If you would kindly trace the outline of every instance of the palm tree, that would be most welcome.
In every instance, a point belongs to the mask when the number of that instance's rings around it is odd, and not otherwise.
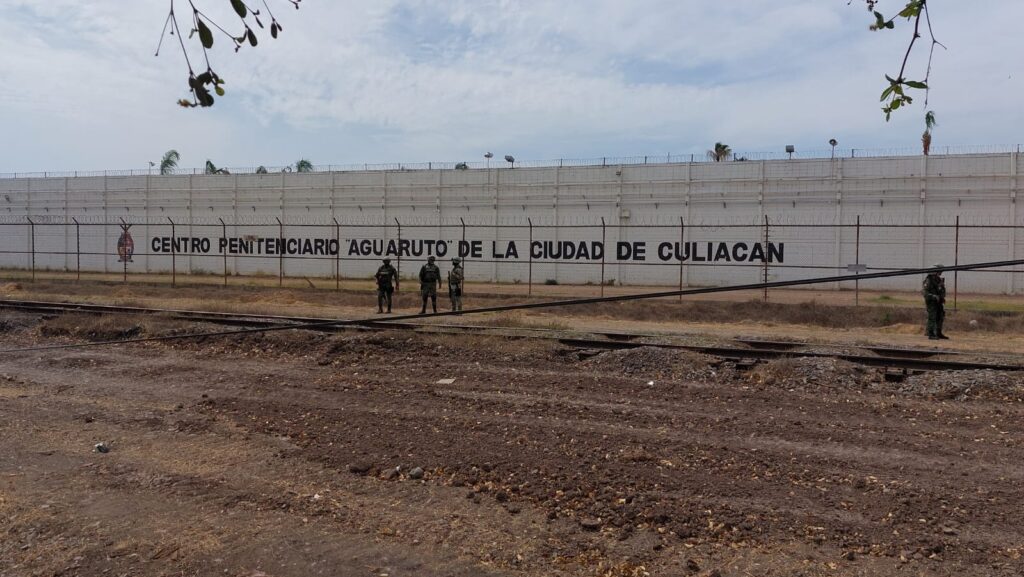
[[[932,138],[931,132],[934,127],[938,125],[933,111],[927,111],[925,117],[926,128],[921,138],[924,155],[929,155]]]
[[[205,165],[204,173],[209,175],[222,174],[230,174],[228,170],[224,168],[218,168],[208,159]]]
[[[180,156],[178,152],[172,149],[166,152],[163,156],[160,163],[160,175],[166,175],[173,174],[177,167]]]
[[[309,160],[305,159],[301,159],[295,163],[295,172],[313,172],[314,168],[313,164]]]
[[[268,174],[268,170],[265,166],[261,165],[256,170],[256,174]]]
[[[729,146],[720,142],[716,142],[713,149],[707,152],[708,158],[718,162],[729,159],[728,158],[733,154]]]

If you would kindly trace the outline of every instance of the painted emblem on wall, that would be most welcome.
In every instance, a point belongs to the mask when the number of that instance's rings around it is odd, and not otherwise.
[[[134,251],[134,241],[129,231],[130,225],[126,226],[122,225],[122,233],[119,238],[117,244],[117,253],[119,257],[118,262],[133,262],[132,258]]]

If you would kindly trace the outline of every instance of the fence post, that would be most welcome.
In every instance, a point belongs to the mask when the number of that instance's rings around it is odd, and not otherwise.
[[[226,246],[222,253],[223,255],[223,284],[226,288],[228,282],[227,247]],[[223,238],[226,244],[228,238],[226,232],[226,224],[222,218],[218,218],[222,226],[222,232]]]
[[[959,248],[960,218],[957,214],[955,224],[954,266],[958,266]],[[958,283],[958,271],[954,271],[953,310],[957,311]]]
[[[340,291],[340,255],[341,251],[340,240],[340,224],[335,217],[331,217],[335,224],[336,240],[335,269],[336,291]]]
[[[81,273],[81,261],[80,234],[80,224],[75,217],[72,217],[73,222],[75,223],[76,231],[76,281],[80,281]]]
[[[604,217],[601,217],[602,239],[602,254],[601,269],[600,292],[600,297],[604,296],[605,279],[606,253],[606,222]],[[531,243],[531,253],[532,251],[532,241]]]
[[[680,247],[677,256],[680,262],[679,269],[679,291],[683,289],[684,262],[681,256],[681,252],[684,248],[685,240],[685,225],[683,217],[680,215]],[[682,303],[683,297],[680,293],[679,300]]]
[[[764,215],[764,246],[765,254],[763,272],[763,282],[767,284],[769,275],[769,256],[771,253],[769,249],[769,220],[767,215]],[[768,299],[768,289],[766,285],[764,288],[763,299],[766,303]]]
[[[400,279],[401,273],[401,260],[402,252],[401,248],[402,244],[402,236],[401,225],[396,216],[394,219],[396,223],[397,227],[397,237],[398,241],[397,252],[397,275]]]
[[[857,215],[856,224],[855,249],[855,264],[860,265],[859,255],[861,224],[860,215]],[[859,280],[855,280],[855,306],[859,306]],[[859,267],[857,267],[856,273],[859,277]]]
[[[27,220],[30,226],[30,239],[31,261],[31,280],[34,282],[36,278],[35,267],[36,269],[35,242],[35,224],[30,217],[26,217]]]
[[[466,246],[466,225],[463,218],[460,216],[460,220],[462,232],[462,246]],[[466,271],[468,267],[468,259],[463,259],[463,274],[465,279],[467,275]],[[463,284],[463,296],[465,296],[465,281]],[[461,256],[460,251],[458,248],[456,252],[457,256]]]
[[[278,245],[279,263],[279,287],[283,287],[283,275],[284,251],[282,250],[283,238],[284,240],[283,231],[283,224],[279,217],[275,217],[275,219],[278,223],[279,227]]]
[[[128,257],[127,247],[125,247],[124,253],[120,255],[122,247],[118,247],[119,256],[123,263],[123,282],[127,283],[127,271]],[[122,234],[119,240],[119,244],[127,241],[126,237],[131,226],[126,223],[122,217],[118,217],[121,223],[120,227],[122,230]]]
[[[174,221],[168,216],[167,218],[171,225],[172,232],[171,239],[172,265],[172,287],[176,287],[176,227]]]
[[[532,276],[533,254],[532,248],[533,244],[533,229],[532,218],[528,217],[529,235],[529,246],[530,246],[528,262],[528,296],[532,296]]]

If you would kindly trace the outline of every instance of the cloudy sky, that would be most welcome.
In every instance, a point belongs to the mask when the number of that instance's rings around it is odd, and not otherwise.
[[[530,159],[701,153],[720,140],[739,152],[779,151],[788,143],[801,150],[826,149],[829,137],[838,138],[841,148],[918,148],[925,110],[920,103],[886,123],[877,103],[886,73],[897,73],[910,30],[870,33],[870,15],[859,0],[745,0],[741,3],[682,0],[304,0],[298,12],[285,0],[266,0],[285,29],[275,42],[263,30],[260,45],[237,52],[219,35],[210,57],[229,91],[212,109],[181,109],[175,101],[186,96],[187,68],[175,38],[168,38],[159,57],[153,57],[170,0],[1,0],[0,13],[0,172],[142,168],[172,147],[182,153],[182,166],[201,166],[209,157],[219,166],[284,165],[304,157],[318,164],[480,160],[484,151]],[[932,19],[939,39],[949,48],[936,52],[930,104],[940,120],[933,146],[1024,143],[1024,62],[1018,27],[1024,19],[1024,1],[976,0],[968,7],[952,0],[933,0]],[[197,6],[235,30],[228,0],[193,0]],[[923,76],[926,43],[911,64],[912,76]],[[176,0],[179,14],[189,15],[188,1]],[[900,1],[884,0],[879,5],[890,12]]]

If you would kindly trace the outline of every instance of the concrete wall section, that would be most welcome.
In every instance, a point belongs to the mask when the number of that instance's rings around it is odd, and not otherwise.
[[[44,270],[123,271],[118,249],[124,225],[135,243],[128,272],[196,272],[324,277],[367,277],[376,269],[381,251],[399,250],[403,276],[413,275],[429,253],[447,260],[463,251],[470,279],[508,282],[611,283],[632,285],[699,286],[757,282],[765,277],[764,259],[770,281],[840,274],[858,260],[873,269],[915,268],[939,262],[952,264],[1024,258],[1024,215],[1018,206],[1018,154],[1006,154],[574,167],[210,175],[0,179],[0,267],[29,268]],[[960,291],[1014,294],[1024,290],[1023,274],[1000,271],[959,274]],[[919,279],[901,278],[861,282],[864,288],[915,290]]]

